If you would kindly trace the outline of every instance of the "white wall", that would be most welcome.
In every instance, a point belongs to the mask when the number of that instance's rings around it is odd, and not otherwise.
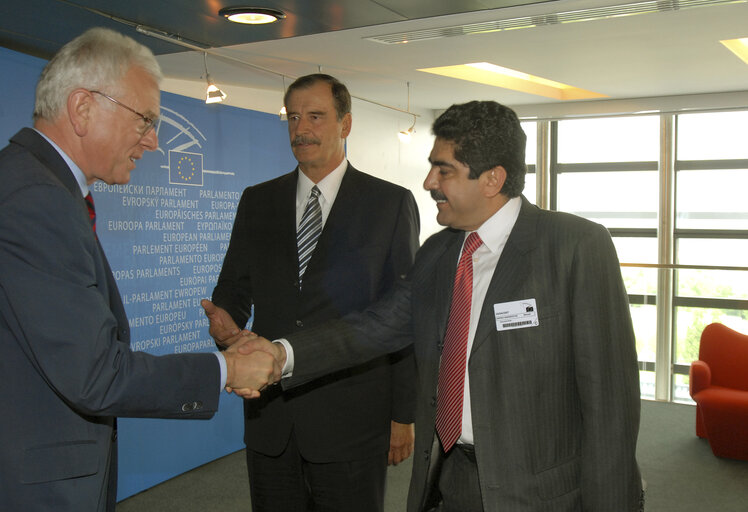
[[[423,189],[423,182],[429,170],[428,157],[433,144],[433,137],[430,132],[434,117],[431,112],[416,112],[421,115],[416,120],[415,131],[409,144],[401,143],[397,135],[399,131],[408,129],[413,121],[412,116],[354,99],[352,108],[353,122],[352,132],[348,139],[348,157],[350,162],[360,170],[400,185],[412,191],[418,205],[421,221],[421,241],[442,228],[435,222],[436,207],[428,192]]]

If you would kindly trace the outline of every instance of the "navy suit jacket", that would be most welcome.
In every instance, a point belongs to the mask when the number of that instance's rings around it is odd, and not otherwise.
[[[520,213],[495,269],[483,306],[468,362],[475,449],[485,512],[577,512],[581,511],[632,512],[640,510],[641,482],[635,456],[640,407],[637,358],[628,302],[614,246],[605,227],[575,216],[538,209],[523,198]],[[386,298],[359,314],[287,337],[294,350],[295,365],[292,376],[282,382],[289,390],[328,372],[407,345],[413,337],[418,379],[415,452],[408,504],[408,512],[428,511],[438,498],[433,492],[442,456],[435,430],[438,373],[454,278],[464,232],[446,229],[428,239],[418,253],[412,271]],[[535,298],[539,325],[510,330],[497,330],[493,305]]]
[[[214,302],[228,311],[240,327],[246,324],[252,307],[254,312],[252,330],[270,339],[292,332],[301,331],[325,321],[364,308],[384,294],[400,276],[408,272],[418,246],[418,211],[412,194],[404,188],[363,173],[348,165],[335,200],[305,272],[302,290],[298,285],[298,259],[296,243],[296,191],[298,170],[246,189],[240,201],[230,243],[213,296]],[[386,356],[352,369],[347,369],[285,394],[279,386],[271,387],[260,399],[245,402],[245,442],[252,450],[273,456],[282,452],[294,427],[299,449],[307,460],[318,463],[357,460],[388,451],[390,419],[406,424],[413,422],[415,385],[412,352],[390,357]]]
[[[0,509],[22,511],[113,511],[116,498],[116,416],[187,418],[209,418],[217,410],[221,370],[214,354],[192,354],[157,357],[130,350],[128,322],[112,273],[91,226],[85,202],[73,174],[58,152],[36,132],[24,128],[11,139],[11,143],[0,152],[0,397],[5,409],[0,419]]]

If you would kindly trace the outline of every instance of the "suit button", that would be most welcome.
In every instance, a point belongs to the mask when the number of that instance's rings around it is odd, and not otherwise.
[[[293,283],[293,285],[295,288],[299,288],[300,286],[300,282],[297,280],[296,279]]]
[[[429,451],[427,450],[424,451],[424,456],[425,460],[429,460],[430,456]]]
[[[194,409],[195,405],[196,404],[192,403],[188,402],[189,403],[184,403],[182,406],[182,411],[185,412],[190,412]]]
[[[112,442],[115,443],[117,442],[117,430],[116,428],[112,431],[111,438]]]
[[[193,403],[195,411],[196,410],[199,410],[203,408],[203,404],[201,401],[197,401]]]
[[[300,328],[304,326],[303,321],[299,320],[296,320],[295,323],[296,326]]]
[[[437,403],[437,400],[435,396],[432,396],[430,401],[430,405],[433,407],[435,407]]]

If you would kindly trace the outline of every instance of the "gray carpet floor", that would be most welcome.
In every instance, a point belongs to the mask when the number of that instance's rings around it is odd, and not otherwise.
[[[646,485],[646,512],[748,512],[748,462],[738,461],[714,457],[706,441],[696,437],[694,431],[694,407],[688,405],[643,401],[641,424],[637,456]],[[210,511],[235,512],[251,510],[244,455],[242,450],[186,473],[120,502],[117,506],[117,512],[201,512]],[[398,466],[389,468],[385,512],[404,512],[411,467],[411,459]]]

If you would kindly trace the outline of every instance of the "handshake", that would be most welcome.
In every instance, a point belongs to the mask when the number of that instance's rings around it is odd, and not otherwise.
[[[211,301],[204,299],[202,305],[210,322],[209,332],[218,345],[226,349],[223,353],[227,364],[227,370],[226,391],[232,392],[245,399],[251,399],[260,397],[261,392],[268,386],[279,382],[286,359],[286,353],[283,345],[270,342],[266,339],[246,330],[240,330],[227,312],[223,309],[214,305]]]

